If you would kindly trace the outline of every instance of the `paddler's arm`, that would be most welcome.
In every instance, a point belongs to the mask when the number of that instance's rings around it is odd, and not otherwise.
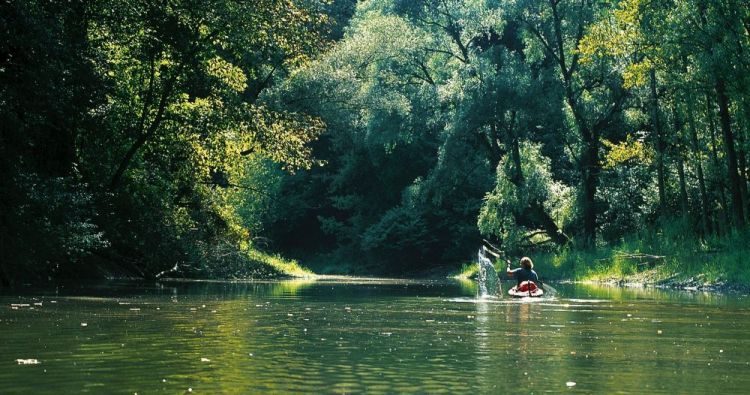
[[[507,261],[506,274],[508,278],[512,278],[513,276],[513,270],[511,270],[510,263],[510,261]]]

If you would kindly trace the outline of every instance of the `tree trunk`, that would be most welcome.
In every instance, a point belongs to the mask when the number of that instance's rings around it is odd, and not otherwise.
[[[723,228],[729,227],[730,219],[728,211],[728,206],[725,191],[724,179],[721,175],[723,172],[723,167],[718,158],[718,150],[716,146],[716,142],[717,138],[716,133],[716,127],[710,94],[707,93],[706,97],[707,113],[707,117],[709,121],[709,128],[711,136],[711,158],[717,173],[719,174],[717,183],[723,220]],[[716,232],[720,233],[722,226],[717,223]]]
[[[599,142],[598,128],[592,128],[583,115],[578,106],[578,97],[574,91],[573,74],[577,71],[579,55],[575,51],[569,65],[565,55],[565,41],[562,27],[563,21],[558,9],[559,0],[549,0],[552,15],[554,42],[542,40],[549,54],[557,61],[563,80],[566,101],[572,112],[583,143],[583,152],[580,159],[581,189],[582,196],[581,205],[584,225],[583,230],[583,245],[592,247],[596,241],[597,218],[596,195],[600,165],[598,156]],[[578,20],[578,31],[573,48],[577,50],[584,31],[585,20]],[[585,3],[581,3],[582,8]]]
[[[680,204],[681,212],[685,223],[689,223],[690,218],[689,211],[689,204],[687,192],[685,172],[684,155],[683,149],[684,145],[684,126],[683,121],[678,112],[676,106],[672,107],[674,127],[674,133],[676,134],[677,140],[678,151],[675,156],[677,160],[678,180],[679,180]]]
[[[716,85],[717,102],[719,106],[720,120],[722,132],[724,139],[727,161],[728,178],[730,183],[730,190],[732,202],[733,224],[737,227],[742,227],[745,223],[744,212],[742,201],[740,179],[738,171],[738,164],[737,155],[735,149],[734,136],[731,127],[731,120],[729,112],[729,99],[726,93],[725,84],[721,76],[717,76]]]
[[[746,217],[750,214],[750,208],[748,205],[748,200],[749,194],[747,182],[748,178],[747,167],[747,162],[745,148],[745,138],[743,130],[738,130],[737,136],[738,166],[739,166],[740,188],[743,209]]]
[[[664,145],[659,116],[657,85],[655,69],[651,67],[650,74],[651,111],[651,118],[654,135],[654,143],[656,154],[657,176],[659,203],[659,211],[661,216],[665,216],[666,204],[665,177],[664,164]]]
[[[750,103],[748,103],[748,98],[743,96],[744,122],[744,127],[739,130],[737,135],[738,139],[739,165],[741,184],[741,188],[745,212],[745,216],[750,216],[750,192],[748,189],[748,182],[750,179],[748,176],[747,149],[747,132],[750,127]]]
[[[513,133],[512,140],[511,153],[512,159],[514,166],[514,170],[513,177],[518,184],[524,184],[524,179],[521,162],[520,149],[520,144],[519,139],[517,133]],[[513,113],[512,119],[515,119],[515,113]]]
[[[688,125],[690,130],[691,144],[693,152],[693,159],[696,169],[698,180],[701,199],[701,218],[703,227],[704,235],[709,235],[712,231],[711,222],[708,209],[709,203],[705,183],[702,162],[693,112],[693,104],[691,99],[687,99],[688,107],[687,111],[688,121]]]
[[[681,210],[683,218],[687,221],[689,218],[689,201],[688,203],[686,184],[684,166],[684,161],[681,155],[677,155],[678,163],[678,174],[679,180],[680,198],[680,202]]]
[[[147,110],[145,107],[141,118],[139,136],[129,149],[119,164],[117,169],[112,178],[109,186],[110,190],[114,190],[118,188],[125,171],[129,166],[135,154],[147,141],[153,137],[160,126],[164,116],[169,99],[172,94],[173,88],[178,76],[181,72],[185,63],[181,63],[178,67],[175,72],[166,83],[163,89],[154,119],[149,126],[147,130],[142,130],[146,118]]]
[[[584,223],[584,244],[587,246],[594,246],[596,239],[596,218],[597,212],[595,198],[598,180],[598,134],[584,126],[582,131],[582,135],[584,142],[584,153],[581,158],[582,184],[583,199],[582,204]]]
[[[562,232],[549,215],[541,204],[536,203],[524,210],[523,215],[535,226],[540,226],[556,245],[566,245],[569,241],[568,236]]]

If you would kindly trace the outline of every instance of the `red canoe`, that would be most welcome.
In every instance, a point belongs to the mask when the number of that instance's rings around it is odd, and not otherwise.
[[[513,297],[541,297],[545,292],[540,288],[532,281],[523,281],[521,284],[513,287],[508,291],[508,294]]]

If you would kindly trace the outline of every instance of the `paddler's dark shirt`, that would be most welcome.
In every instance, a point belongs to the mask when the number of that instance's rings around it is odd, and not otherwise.
[[[533,281],[536,283],[538,282],[538,278],[537,273],[533,270],[531,270],[521,267],[511,271],[513,278],[517,279],[517,283],[520,285],[522,281]]]

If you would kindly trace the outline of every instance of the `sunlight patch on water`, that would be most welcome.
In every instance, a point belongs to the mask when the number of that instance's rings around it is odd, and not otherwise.
[[[595,299],[565,299],[566,302],[581,303],[609,303],[613,302],[611,300]]]

